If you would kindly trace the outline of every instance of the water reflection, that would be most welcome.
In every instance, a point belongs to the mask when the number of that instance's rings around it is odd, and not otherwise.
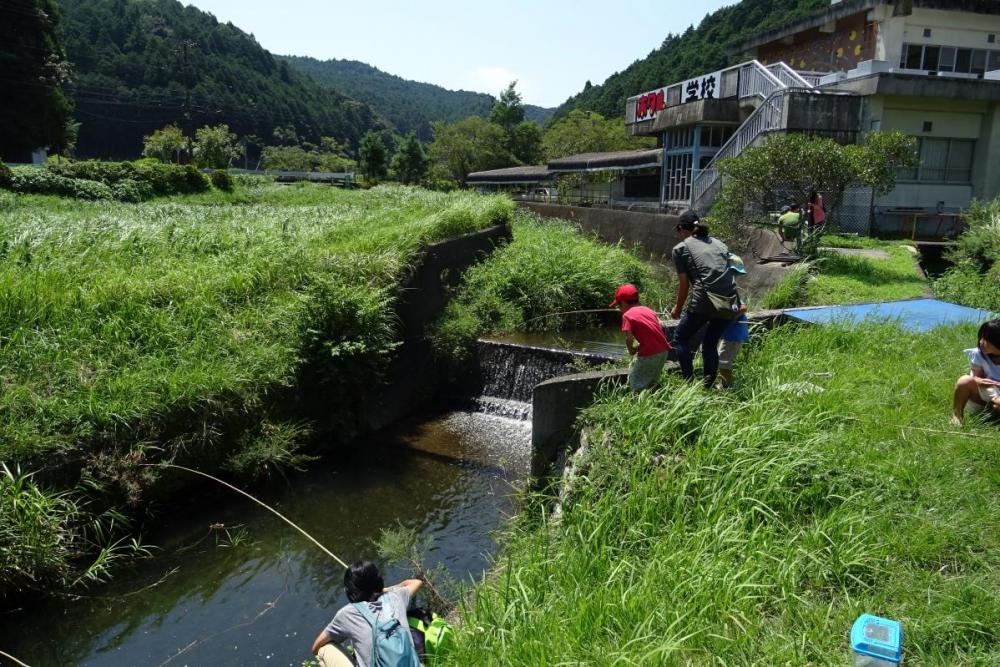
[[[299,665],[308,655],[309,642],[345,600],[340,568],[323,553],[264,510],[232,496],[221,494],[160,509],[152,538],[163,550],[153,559],[122,573],[114,583],[90,592],[91,598],[53,603],[5,617],[0,630],[0,646],[33,665]],[[454,412],[406,424],[306,473],[290,476],[288,485],[262,492],[260,498],[297,522],[341,558],[373,557],[372,537],[398,521],[436,539],[429,565],[441,563],[460,579],[481,574],[494,547],[490,534],[513,508],[510,486],[526,474],[529,457],[530,423],[477,413]],[[246,527],[245,539],[229,546],[224,531],[210,531],[211,524]],[[403,578],[408,572],[388,570],[386,580]]]

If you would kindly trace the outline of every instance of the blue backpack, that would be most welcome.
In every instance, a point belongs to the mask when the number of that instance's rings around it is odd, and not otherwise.
[[[390,615],[388,619],[380,620],[371,610],[366,602],[352,604],[362,615],[372,628],[372,654],[370,662],[371,667],[420,667],[409,628]],[[389,612],[388,604],[383,603],[382,612]]]

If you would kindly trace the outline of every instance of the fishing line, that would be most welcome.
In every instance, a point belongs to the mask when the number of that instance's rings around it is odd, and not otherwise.
[[[308,539],[344,568],[349,568],[348,564],[343,561],[299,526],[273,508],[246,492],[233,485],[206,473],[180,465],[165,463],[157,464],[139,464],[144,466],[153,467],[173,468],[201,476],[212,480],[249,499],[278,517]]]

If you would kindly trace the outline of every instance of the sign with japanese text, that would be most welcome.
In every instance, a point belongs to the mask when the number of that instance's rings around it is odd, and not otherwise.
[[[717,99],[722,75],[721,71],[718,71],[685,81],[682,85],[681,94],[681,103],[686,103],[706,99]]]
[[[720,92],[722,72],[718,71],[685,81],[681,84],[662,88],[644,93],[636,97],[635,114],[634,120],[629,118],[628,122],[636,122],[655,119],[659,113],[668,106],[668,99],[672,99],[668,92],[674,93],[670,106],[706,99],[717,99]]]

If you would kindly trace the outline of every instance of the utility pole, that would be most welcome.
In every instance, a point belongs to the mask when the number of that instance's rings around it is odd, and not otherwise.
[[[187,150],[189,163],[193,161],[193,117],[191,105],[191,90],[193,86],[193,82],[192,67],[189,58],[189,49],[196,47],[196,43],[192,40],[184,40],[181,45],[183,60],[182,72],[185,89],[184,111],[183,112],[185,132],[187,139]]]

